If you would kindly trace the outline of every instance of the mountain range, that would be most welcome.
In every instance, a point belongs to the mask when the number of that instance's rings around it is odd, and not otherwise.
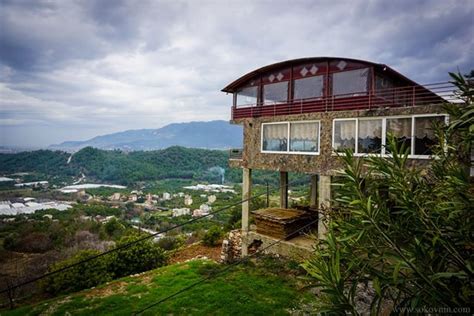
[[[174,146],[178,146],[194,148],[219,149],[225,149],[235,147],[242,147],[242,138],[243,133],[241,127],[222,120],[214,120],[216,121],[200,122],[174,123],[158,129],[149,129],[129,130],[95,137],[91,139],[83,141],[68,141],[58,144],[49,146],[49,149],[74,152],[86,147],[91,147],[108,150],[120,149],[125,151],[152,150],[162,149]]]

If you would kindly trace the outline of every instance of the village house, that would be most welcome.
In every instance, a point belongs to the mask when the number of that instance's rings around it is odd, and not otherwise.
[[[262,247],[282,238],[290,239],[281,243],[278,248],[269,248],[270,252],[287,253],[294,251],[311,251],[312,241],[304,236],[287,238],[286,234],[320,217],[313,230],[320,238],[325,238],[326,224],[320,211],[330,205],[332,179],[342,165],[336,154],[350,148],[358,159],[373,155],[390,155],[386,147],[388,133],[394,135],[396,140],[408,148],[410,164],[420,166],[429,166],[433,152],[431,147],[438,141],[432,127],[434,122],[443,124],[448,118],[441,105],[452,96],[453,88],[448,82],[422,86],[386,65],[348,58],[314,57],[286,61],[266,66],[248,73],[229,84],[221,91],[232,94],[231,123],[243,126],[243,149],[231,149],[229,165],[234,168],[241,168],[243,175],[242,236],[243,234],[242,255],[246,256],[248,245],[258,242]],[[272,170],[279,173],[279,207],[273,209],[251,210],[249,199],[252,195],[252,170]],[[303,173],[310,176],[310,207],[306,209],[290,209],[288,203],[288,172]],[[256,230],[251,230],[249,224],[250,215],[256,219]]]
[[[174,208],[176,209],[172,209],[172,217],[177,217],[186,215],[190,215],[191,213],[190,209],[188,208]]]
[[[209,196],[208,197],[208,204],[210,204],[214,203],[217,199],[216,195],[211,195]]]
[[[209,213],[212,209],[213,208],[206,204],[201,204],[200,206],[200,210],[205,213]]]
[[[189,195],[185,195],[184,198],[184,204],[187,206],[189,206],[193,204],[193,200],[191,196]]]

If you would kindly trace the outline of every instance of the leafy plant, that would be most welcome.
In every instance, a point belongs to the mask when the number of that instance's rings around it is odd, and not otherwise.
[[[120,277],[142,272],[156,268],[165,265],[167,261],[167,258],[162,248],[155,244],[151,238],[143,241],[136,243],[131,246],[121,249],[111,254],[111,260],[112,264],[111,269],[115,277]],[[130,235],[121,238],[117,244],[117,248],[135,241],[142,237],[138,235]]]
[[[439,143],[435,148],[436,158],[431,161],[431,168],[425,169],[414,166],[408,158],[407,149],[399,145],[393,137],[389,137],[387,146],[393,157],[373,157],[357,160],[349,150],[342,157],[345,167],[337,184],[337,208],[330,210],[331,218],[327,238],[319,242],[313,257],[304,264],[304,268],[313,276],[326,295],[327,303],[322,311],[357,314],[361,311],[357,303],[361,291],[374,291],[370,298],[370,313],[377,314],[383,309],[391,309],[396,313],[401,313],[408,308],[450,308],[471,306],[474,300],[473,281],[473,221],[474,189],[469,177],[470,159],[474,129],[473,86],[460,75],[451,74],[464,104],[460,105],[445,105],[450,118],[449,126],[436,126]]]
[[[106,282],[112,280],[112,275],[109,270],[109,258],[105,256],[78,265],[59,273],[53,275],[45,279],[41,284],[44,289],[51,294],[55,294],[72,292],[95,286]],[[99,252],[95,250],[84,250],[79,252],[74,256],[55,264],[50,267],[50,271],[55,271],[83,260],[90,257],[98,254]]]
[[[203,239],[203,243],[208,246],[216,246],[218,243],[223,234],[223,233],[222,229],[218,226],[213,226],[204,234]]]

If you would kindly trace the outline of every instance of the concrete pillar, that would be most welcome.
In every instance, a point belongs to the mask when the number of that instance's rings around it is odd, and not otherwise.
[[[317,209],[318,205],[317,197],[318,197],[317,191],[318,189],[318,176],[316,175],[311,175],[311,182],[310,187],[311,185],[310,198],[310,207]]]
[[[282,171],[280,171],[280,208],[288,208],[288,172]]]
[[[331,176],[319,175],[319,208],[327,211],[330,206],[331,196]],[[320,239],[324,239],[327,231],[327,224],[324,220],[323,216],[320,212],[319,216],[318,227],[318,236]]]
[[[249,218],[250,208],[251,188],[252,184],[251,173],[252,170],[247,168],[243,168],[242,196],[242,221],[241,219],[242,225],[242,257],[247,256],[248,252],[247,233],[249,230]]]

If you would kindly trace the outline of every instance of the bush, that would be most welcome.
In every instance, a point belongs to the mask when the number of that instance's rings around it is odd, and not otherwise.
[[[111,254],[111,260],[112,264],[111,269],[115,277],[120,277],[138,273],[156,268],[165,265],[167,262],[167,258],[162,248],[160,248],[152,239],[148,239],[117,251]],[[143,237],[138,235],[130,235],[121,238],[117,243],[117,247],[120,247],[124,245],[137,240]]]
[[[77,291],[95,286],[106,282],[112,280],[112,275],[109,271],[110,258],[107,256],[103,256],[73,267],[46,278],[41,285],[44,290],[52,294],[67,293]],[[86,250],[78,252],[75,256],[55,264],[50,267],[49,271],[55,271],[96,255],[100,253],[100,252],[93,250]]]
[[[212,226],[204,235],[202,240],[204,245],[211,246],[216,246],[218,243],[223,234],[223,233],[222,229],[218,226]]]
[[[18,234],[12,233],[11,233],[4,239],[3,244],[3,248],[6,250],[14,251],[15,249],[18,238]]]
[[[164,250],[168,251],[173,250],[178,248],[184,244],[184,239],[180,236],[166,236],[162,238],[156,243],[156,244]]]
[[[337,184],[339,209],[331,209],[331,219],[327,239],[320,242],[313,258],[304,264],[305,269],[316,279],[330,302],[325,309],[333,313],[346,314],[357,314],[356,302],[360,285],[372,287],[374,294],[368,297],[371,314],[379,314],[382,308],[392,305],[394,312],[403,312],[406,308],[431,310],[472,306],[474,293],[472,286],[474,261],[472,252],[474,189],[469,177],[470,157],[474,131],[474,109],[472,88],[461,76],[453,75],[465,102],[463,106],[447,104],[446,109],[450,115],[450,125],[446,127],[437,126],[439,142],[436,152],[437,159],[433,159],[429,170],[412,167],[407,157],[408,152],[399,147],[395,139],[391,137],[388,145],[393,157],[371,157],[363,160],[354,158],[350,150],[342,157],[345,167],[341,180]]]
[[[115,217],[111,219],[103,226],[106,233],[109,237],[115,238],[118,236],[122,235],[125,230],[125,226],[122,224],[121,224]]]

